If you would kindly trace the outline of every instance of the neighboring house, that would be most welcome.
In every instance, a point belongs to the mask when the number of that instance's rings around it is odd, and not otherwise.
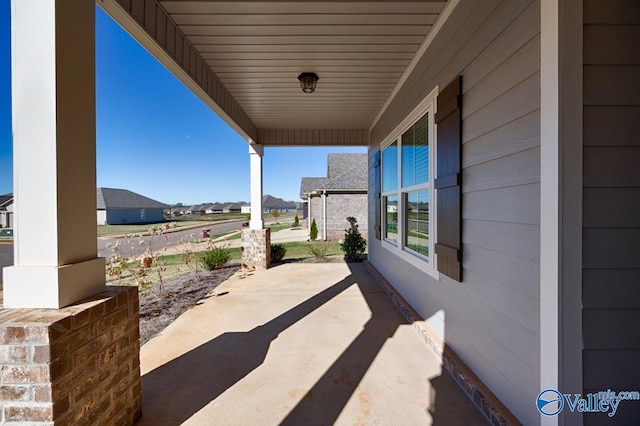
[[[226,204],[223,208],[223,213],[240,213],[241,211],[241,205],[238,203],[229,203],[231,204]]]
[[[218,214],[223,213],[224,207],[224,205],[220,203],[215,203],[209,207],[207,211],[209,215],[210,214]]]
[[[294,202],[288,201],[269,195],[263,195],[263,213],[269,213],[273,212],[277,208],[281,212],[296,212],[296,206]]]
[[[241,206],[241,213],[250,213],[251,211],[251,205],[248,203],[242,203]]]
[[[97,188],[97,221],[98,225],[110,225],[140,223],[155,223],[164,221],[163,209],[167,208],[165,204],[133,192],[128,190],[109,188]]]
[[[352,153],[348,154],[329,154],[327,160],[327,178],[302,178],[301,183],[300,197],[304,200],[303,217],[308,218],[307,224],[310,230],[311,223],[315,219],[318,230],[318,238],[326,240],[337,240],[342,239],[349,224],[346,218],[350,216],[356,218],[360,231],[364,238],[368,236],[367,197],[367,154]]]
[[[0,195],[0,228],[13,228],[13,203],[14,201],[13,194],[9,193],[10,194]]]

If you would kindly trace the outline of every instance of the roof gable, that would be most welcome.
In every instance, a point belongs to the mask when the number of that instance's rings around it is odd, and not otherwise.
[[[318,190],[351,190],[366,191],[368,187],[368,154],[364,153],[343,153],[341,154],[329,154],[327,161],[327,178],[318,178],[308,177],[302,178],[301,182],[300,197],[305,199],[308,194]]]
[[[97,188],[97,208],[102,210],[109,209],[139,209],[143,208],[148,209],[153,209],[157,208],[162,209],[169,207],[165,204],[128,190],[109,188]]]

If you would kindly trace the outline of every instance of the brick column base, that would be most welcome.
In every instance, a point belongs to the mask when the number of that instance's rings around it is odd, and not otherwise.
[[[247,229],[242,232],[242,265],[243,269],[262,270],[269,268],[271,262],[270,243],[270,229]]]
[[[112,286],[94,297],[62,309],[0,309],[0,424],[43,424],[50,425],[103,424],[133,425],[141,414],[141,385],[139,361],[139,301],[137,288]]]

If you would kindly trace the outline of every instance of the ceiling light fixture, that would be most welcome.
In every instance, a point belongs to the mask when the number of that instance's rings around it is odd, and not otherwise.
[[[298,76],[299,83],[304,93],[313,93],[315,90],[317,82],[319,78],[316,73],[304,72]]]

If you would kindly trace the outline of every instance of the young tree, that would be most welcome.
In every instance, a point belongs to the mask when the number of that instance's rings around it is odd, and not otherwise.
[[[357,220],[353,217],[348,217],[346,218],[350,225],[349,229],[345,229],[345,234],[344,241],[341,245],[341,249],[345,254],[345,259],[353,261],[361,261],[360,256],[364,253],[366,246],[366,242],[358,230]]]
[[[279,218],[280,214],[279,210],[277,206],[276,205],[274,209],[271,213],[271,214],[274,218],[274,224],[277,224],[278,216]]]
[[[316,222],[314,218],[311,224],[311,226],[309,236],[312,241],[314,241],[317,239],[318,235],[318,230]]]

